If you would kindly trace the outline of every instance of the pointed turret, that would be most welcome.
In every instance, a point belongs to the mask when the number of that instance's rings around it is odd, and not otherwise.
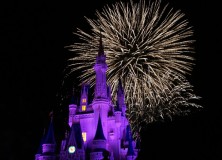
[[[35,160],[40,160],[38,159],[41,155],[42,153],[42,146],[44,142],[45,136],[45,129],[44,129],[42,138],[41,139],[39,147],[35,156]]]
[[[99,47],[98,53],[96,61],[97,64],[106,64],[106,63],[105,60],[106,62],[106,57],[104,51],[104,49],[102,41],[102,33],[100,32]]]
[[[80,123],[74,123],[73,126],[75,137],[76,143],[76,147],[77,151],[76,149],[77,156],[76,159],[78,156],[79,160],[84,159],[85,159],[84,145],[83,138],[87,139],[86,138],[88,137],[84,137],[83,133],[81,129]]]
[[[76,132],[75,129],[75,124],[73,123],[71,127],[70,133],[67,145],[70,146],[75,146],[76,149],[77,147],[77,145],[75,133]]]
[[[131,131],[130,130],[130,126],[128,124],[126,127],[126,134],[125,141],[129,141],[131,137],[130,133]]]
[[[53,112],[50,113],[51,119],[48,130],[46,136],[44,140],[43,147],[43,152],[54,152],[55,150],[49,147],[45,147],[44,149],[44,145],[47,146],[49,146],[50,143],[50,146],[54,146],[55,148],[56,142],[54,134],[54,130],[53,119]]]
[[[87,111],[88,99],[88,91],[89,85],[87,84],[83,84],[81,90],[81,97],[80,108],[80,112],[84,112]]]
[[[75,117],[77,110],[76,98],[75,97],[74,89],[73,88],[73,93],[72,93],[70,102],[69,107],[69,119],[68,123],[70,127],[71,127],[74,122],[75,122]]]
[[[121,79],[119,79],[118,82],[118,91],[117,92],[118,96],[120,96],[124,94],[124,91],[122,85]]]
[[[44,139],[44,141],[42,147],[42,154],[39,158],[40,160],[44,159],[45,160],[55,160],[56,158],[55,152],[56,146],[56,142],[54,134],[53,119],[53,112],[50,112],[50,114],[51,120],[49,125],[48,130]]]
[[[107,96],[110,102],[112,103],[111,98],[112,100],[111,93],[111,88],[108,84],[107,89]]]
[[[99,47],[98,56],[104,56],[105,54],[104,53],[104,49],[102,41],[102,37],[101,30],[100,31],[100,36]]]
[[[54,133],[53,117],[53,116],[53,112],[50,113],[51,119],[47,133],[44,141],[45,144],[56,144]]]
[[[136,143],[136,147],[135,147],[138,151],[140,149],[141,145],[141,139],[139,133],[137,133]]]
[[[121,79],[119,79],[118,83],[117,98],[117,104],[120,106],[117,106],[121,109],[123,116],[125,116],[126,108],[125,100],[124,95],[124,88],[123,90]]]
[[[97,125],[96,133],[94,139],[95,140],[106,140],[106,139],[103,132],[102,124],[101,119],[99,114],[98,124]]]
[[[127,156],[127,160],[132,160],[136,158],[136,156],[134,150],[133,144],[133,140],[130,127],[128,124],[127,128],[127,132],[128,146]]]
[[[83,140],[81,128],[80,123],[75,123],[72,125],[72,129],[74,133],[76,144],[76,145],[78,149],[82,149],[83,147]]]
[[[71,127],[70,133],[67,144],[67,153],[68,151],[67,156],[68,156],[67,158],[69,157],[71,159],[77,158],[78,155],[76,155],[77,145],[75,131],[76,133],[75,128],[75,124],[73,123]]]
[[[136,155],[135,155],[133,146],[132,139],[130,139],[129,142],[127,154],[127,160],[134,160],[136,157]]]
[[[125,104],[124,101],[124,92],[120,78],[118,81],[118,85],[117,96],[117,100],[120,105],[124,105]]]

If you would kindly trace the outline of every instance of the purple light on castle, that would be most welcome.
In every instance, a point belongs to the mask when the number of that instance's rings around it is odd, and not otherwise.
[[[109,87],[106,82],[106,73],[107,69],[106,58],[103,48],[102,39],[100,36],[100,42],[99,49],[94,68],[96,75],[96,81],[94,98],[91,104],[88,100],[88,85],[86,84],[82,85],[80,103],[79,107],[72,101],[69,106],[69,112],[68,123],[70,127],[70,132],[65,133],[65,137],[60,144],[60,149],[59,153],[55,153],[55,144],[53,129],[53,124],[52,119],[49,127],[47,135],[48,138],[44,139],[41,143],[41,148],[35,156],[35,160],[102,160],[106,154],[109,160],[135,160],[138,154],[139,150],[137,143],[132,138],[129,122],[125,115],[126,107],[124,100],[124,92],[120,79],[119,81],[119,85],[117,93],[117,100],[116,105],[113,105],[111,98],[111,92]]]

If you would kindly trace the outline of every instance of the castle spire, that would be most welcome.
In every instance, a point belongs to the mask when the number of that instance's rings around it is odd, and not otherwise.
[[[42,146],[44,142],[45,136],[45,129],[44,127],[43,135],[40,141],[40,144],[36,154],[35,155],[35,160],[38,160],[39,156],[41,156],[42,152]]]
[[[106,62],[106,57],[104,52],[104,48],[102,38],[102,33],[100,28],[99,46],[98,45],[99,48],[98,53],[96,61],[97,64],[106,64],[106,63],[105,60]]]
[[[69,138],[68,143],[68,147],[71,146],[75,146],[76,149],[77,146],[75,132],[74,122],[71,127],[70,135]]]
[[[128,134],[127,132],[128,138],[128,148],[127,155],[127,159],[132,159],[130,158],[135,156],[133,145],[133,143],[132,145],[133,140],[130,127],[128,124],[127,129]]]
[[[82,112],[87,111],[88,101],[88,91],[89,85],[85,83],[83,85],[82,83],[81,93],[80,108],[81,113]]]
[[[122,85],[121,79],[119,77],[118,84],[118,94],[124,94],[124,91]]]
[[[49,125],[48,130],[46,136],[42,145],[42,153],[39,157],[39,159],[52,160],[56,160],[56,156],[55,152],[56,148],[56,142],[54,134],[53,119],[53,111],[51,111],[49,115],[51,119]]]
[[[119,79],[118,82],[118,86],[117,95],[117,99],[119,104],[122,105],[124,104],[124,91],[122,85],[121,79]]]
[[[100,114],[99,117],[97,126],[96,133],[94,139],[95,140],[106,140],[105,136],[104,135],[101,121]]]
[[[96,64],[94,65],[94,69],[96,73],[96,78],[95,95],[94,99],[107,99],[107,92],[106,75],[107,68],[106,59],[106,55],[105,55],[103,46],[102,41],[102,35],[100,31],[99,49],[98,54],[96,58]]]
[[[118,81],[117,99],[117,103],[120,110],[122,111],[123,115],[124,116],[125,116],[126,108],[125,100],[124,95],[124,91],[121,80],[120,78]]]
[[[77,110],[76,97],[75,99],[74,93],[74,89],[73,87],[73,92],[71,96],[71,100],[69,106],[69,117],[68,122],[70,128],[75,120],[75,117]]]
[[[56,144],[54,133],[53,118],[53,112],[52,110],[49,114],[50,118],[50,122],[47,134],[46,135],[44,142],[44,144]]]
[[[102,33],[100,28],[100,34],[99,47],[98,56],[104,55],[104,49],[102,41]]]

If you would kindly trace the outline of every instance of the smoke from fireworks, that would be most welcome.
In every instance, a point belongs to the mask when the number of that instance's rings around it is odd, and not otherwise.
[[[68,77],[77,71],[83,71],[79,79],[93,85],[95,84],[95,75],[92,67],[95,62],[95,58],[98,52],[98,43],[101,32],[103,38],[104,50],[107,58],[106,62],[108,66],[107,75],[107,81],[111,86],[112,94],[115,100],[115,94],[118,84],[118,79],[120,78],[124,86],[126,102],[128,104],[130,112],[138,112],[142,118],[144,114],[152,113],[159,117],[162,112],[156,113],[157,107],[169,114],[166,110],[174,110],[174,114],[179,113],[179,108],[183,102],[183,106],[199,106],[188,102],[186,97],[181,96],[180,93],[188,88],[192,88],[190,84],[184,81],[186,75],[191,73],[194,59],[193,55],[194,51],[192,46],[194,41],[192,38],[193,34],[192,27],[189,26],[188,21],[180,10],[175,11],[166,5],[162,7],[160,1],[156,1],[145,4],[145,1],[141,0],[138,4],[131,1],[128,3],[118,2],[111,6],[105,6],[101,12],[96,12],[96,19],[91,19],[86,17],[87,22],[92,28],[90,34],[80,29],[73,33],[83,41],[69,46],[70,50],[74,52],[75,56],[69,59],[69,64],[66,69],[71,71],[66,75]],[[174,91],[177,87],[176,95]],[[198,97],[192,94],[192,97]],[[186,87],[182,87],[184,84]],[[164,104],[169,103],[169,105]]]

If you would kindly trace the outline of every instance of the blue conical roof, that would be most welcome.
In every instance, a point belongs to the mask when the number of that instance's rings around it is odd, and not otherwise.
[[[45,128],[43,134],[43,135],[40,141],[39,148],[38,146],[37,154],[41,154],[42,152],[42,144],[44,143],[45,137]]]
[[[141,142],[140,138],[137,138],[136,143],[136,149],[140,149],[141,143]]]
[[[128,141],[129,141],[131,135],[130,134],[130,126],[128,124],[126,127],[126,136],[125,140]]]
[[[128,124],[127,129],[127,134],[128,138],[127,136],[128,140],[129,144],[128,143],[128,148],[127,155],[130,156],[135,155],[132,142],[133,140],[130,127]]]
[[[105,136],[104,135],[101,121],[100,114],[99,117],[97,127],[96,134],[94,138],[94,140],[106,140]]]
[[[129,156],[135,155],[132,143],[132,138],[129,142],[127,154]]]
[[[121,79],[119,79],[118,82],[118,92],[121,91],[119,92],[123,93],[123,89]]]
[[[51,120],[49,126],[48,131],[45,138],[44,143],[45,144],[56,144],[56,142],[54,134],[54,132],[53,119],[51,116]]]
[[[74,122],[71,127],[71,130],[68,142],[68,146],[73,145],[73,146],[77,146],[75,132],[75,127]]]
[[[74,123],[73,125],[75,133],[76,142],[77,146],[77,148],[81,149],[83,144],[82,132],[81,129],[80,123]]]
[[[87,96],[89,88],[89,84],[85,83],[83,83],[81,87],[81,94],[86,94]]]

